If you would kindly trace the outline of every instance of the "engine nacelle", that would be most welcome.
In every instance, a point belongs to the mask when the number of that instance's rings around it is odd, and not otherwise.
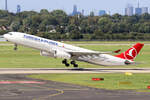
[[[41,51],[40,54],[41,56],[54,57],[54,54],[52,53],[47,52],[43,51]]]
[[[68,53],[63,51],[57,50],[56,50],[54,54],[54,57],[58,58],[69,59],[71,58],[71,55]]]
[[[53,53],[45,52],[46,51],[41,51],[40,54],[42,56],[53,57],[57,58],[70,59],[71,57],[71,55],[70,54],[63,51],[58,50],[54,50]]]

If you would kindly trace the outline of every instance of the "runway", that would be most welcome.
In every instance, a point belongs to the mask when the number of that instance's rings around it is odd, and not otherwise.
[[[10,74],[12,75],[0,75],[0,83],[5,81],[9,82],[30,81],[41,82],[41,84],[39,83],[23,83],[25,84],[19,83],[12,83],[0,84],[0,100],[85,100],[83,99],[88,100],[149,100],[150,96],[150,93],[142,93],[129,90],[107,90],[94,88],[83,86],[76,85],[63,83],[56,82],[50,81],[39,80],[35,79],[27,78],[26,75],[22,75],[20,74],[18,75],[14,74],[16,75]]]
[[[123,73],[127,72],[138,73],[150,73],[150,68],[0,68],[0,74],[35,74],[50,73]]]

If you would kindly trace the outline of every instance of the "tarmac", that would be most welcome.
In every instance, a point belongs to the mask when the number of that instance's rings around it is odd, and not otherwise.
[[[0,74],[38,74],[42,73],[40,74],[47,73],[123,73],[127,72],[136,73],[150,73],[150,68],[0,68]]]
[[[8,75],[0,75],[0,100],[149,100],[150,96],[150,93],[145,93],[137,92],[129,90],[107,90],[94,88],[83,86],[76,85],[63,83],[55,82],[51,81],[47,81],[35,79],[27,78],[26,75],[16,74],[10,74]],[[20,83],[18,82],[33,81],[38,83]],[[16,82],[17,82],[19,83],[15,83]],[[4,83],[5,82],[7,83]],[[11,83],[8,83],[9,82]]]
[[[147,73],[150,72],[150,69],[146,68],[138,69],[125,68],[123,69],[117,68],[113,69],[99,68],[100,69],[94,68],[78,69],[74,69],[58,68],[60,69],[52,68],[30,68],[32,69],[24,68],[11,68],[13,69],[7,68],[2,68],[4,69],[0,69],[0,100],[85,100],[83,99],[90,100],[117,100],[149,100],[150,97],[150,93],[139,92],[128,90],[110,90],[100,89],[83,86],[76,85],[63,83],[50,81],[48,81],[28,78],[25,76],[29,74],[46,73],[118,73],[126,71],[139,72],[143,72]]]

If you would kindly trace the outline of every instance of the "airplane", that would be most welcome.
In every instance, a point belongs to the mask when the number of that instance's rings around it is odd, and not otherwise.
[[[14,50],[17,50],[17,45],[22,45],[31,48],[35,49],[40,50],[40,55],[43,56],[58,58],[62,58],[62,64],[63,64],[67,67],[69,67],[71,65],[76,68],[79,65],[75,62],[78,61],[80,61],[89,63],[97,65],[108,66],[116,66],[127,65],[131,65],[136,63],[134,60],[144,45],[145,44],[139,43],[136,44],[126,51],[120,54],[115,55],[111,55],[110,52],[102,52],[90,50],[83,48],[78,47],[60,42],[43,38],[37,36],[31,35],[25,33],[17,32],[10,32],[6,34],[4,34],[4,38],[8,41],[9,41],[15,44],[15,46]],[[118,51],[113,51],[116,53],[120,52],[120,50],[116,50]],[[68,60],[72,61],[69,64]]]

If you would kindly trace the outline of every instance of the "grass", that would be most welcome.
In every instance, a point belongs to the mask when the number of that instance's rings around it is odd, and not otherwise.
[[[146,87],[150,85],[150,74],[134,74],[131,76],[127,76],[124,74],[41,74],[37,75],[29,75],[28,77],[34,78],[38,79],[49,80],[60,82],[75,84],[79,85],[92,87],[96,88],[100,88],[114,90],[120,89],[121,90],[135,90],[143,92],[150,92],[150,90],[146,89],[148,88]],[[93,81],[92,78],[104,78],[104,81]]]
[[[0,41],[0,44],[12,44],[12,43],[4,41]]]
[[[0,45],[0,68],[65,68],[65,66],[61,64],[62,59],[57,59],[53,58],[45,57],[40,56],[40,51],[29,48],[24,47],[20,46],[18,47],[18,51],[14,51],[13,48],[13,46],[8,45]],[[137,62],[141,62],[142,64],[135,66],[117,66],[116,67],[124,67],[128,68],[130,67],[134,68],[141,67],[150,67],[150,59],[150,45],[145,45],[141,52],[139,56],[137,56],[136,60]],[[122,49],[122,52],[126,50],[132,46],[130,45],[90,45],[84,44],[79,46],[81,47],[98,51],[113,51],[118,49]],[[102,68],[105,66],[99,66],[86,63],[82,62],[77,62],[81,68]],[[112,68],[115,67],[115,66],[114,66],[110,68]],[[2,43],[6,43],[4,42],[2,42]],[[121,43],[123,42],[118,42]],[[1,44],[1,42],[0,43]]]
[[[58,59],[46,57],[40,56],[40,51],[24,47],[20,46],[18,47],[18,51],[14,51],[13,48],[13,46],[5,45],[7,46],[1,45],[0,48],[0,53],[1,51],[0,58],[0,68],[64,68],[66,67],[62,64],[61,63],[62,59]],[[92,67],[93,65],[80,62],[79,64],[82,66]],[[97,67],[99,66],[94,66]]]
[[[14,51],[13,48],[13,46],[0,46],[0,53],[1,51],[0,58],[0,67],[3,68],[36,68],[41,67],[42,69],[43,65],[45,67],[53,66],[54,67],[60,66],[55,63],[51,63],[53,62],[56,62],[56,59],[53,59],[45,57],[40,56],[40,52],[39,51],[28,48],[26,48],[21,46],[17,47],[20,49],[18,51]]]

